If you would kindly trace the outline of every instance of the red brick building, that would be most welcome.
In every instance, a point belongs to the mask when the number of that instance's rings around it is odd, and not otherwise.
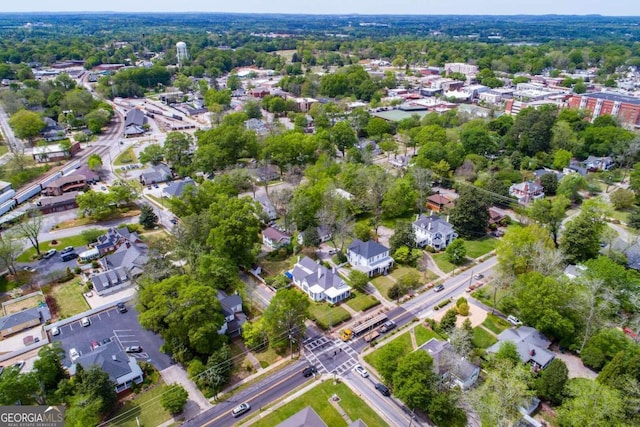
[[[640,128],[640,98],[615,93],[605,92],[597,92],[586,94],[572,96],[569,100],[569,107],[572,108],[586,109],[590,111],[593,119],[603,115],[610,115],[617,118],[624,126],[635,128]]]

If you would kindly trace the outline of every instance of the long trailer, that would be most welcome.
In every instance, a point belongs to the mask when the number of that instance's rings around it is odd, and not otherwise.
[[[11,199],[15,196],[16,192],[12,189],[0,194],[0,204],[2,204]]]
[[[0,206],[0,215],[4,215],[16,206],[17,206],[16,200],[12,199],[7,202],[1,205]]]
[[[364,333],[372,330],[383,323],[387,321],[387,317],[386,314],[380,314],[352,328],[353,335],[357,337],[358,336]]]
[[[32,198],[41,193],[42,189],[42,187],[40,184],[36,184],[18,195],[15,199],[16,200],[18,204],[20,204]]]

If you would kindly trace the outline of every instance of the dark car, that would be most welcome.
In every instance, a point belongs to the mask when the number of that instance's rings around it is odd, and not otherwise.
[[[390,390],[384,385],[380,383],[376,383],[375,387],[383,396],[387,396],[387,397],[391,395]]]
[[[127,309],[124,303],[123,302],[119,302],[116,307],[117,307],[118,312],[122,313],[126,313],[127,311]]]
[[[317,373],[317,368],[314,366],[309,366],[303,370],[303,376],[305,377],[309,377]]]
[[[442,292],[440,291],[444,290],[444,285],[440,284],[441,285],[437,285],[434,289],[435,292]]]
[[[107,343],[111,342],[111,338],[105,338],[101,340],[101,344],[104,345],[109,344]]]
[[[396,324],[392,321],[387,321],[380,327],[379,332],[381,333],[385,333],[395,328],[396,326]]]

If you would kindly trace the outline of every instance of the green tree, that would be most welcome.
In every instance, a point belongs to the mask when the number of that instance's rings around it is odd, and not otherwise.
[[[354,289],[362,292],[368,283],[369,282],[369,278],[367,274],[363,272],[353,269],[349,274],[349,282]]]
[[[383,196],[382,205],[383,213],[386,218],[396,218],[406,216],[412,212],[416,203],[416,193],[413,189],[412,183],[408,177],[401,177],[403,178],[398,178],[391,182]]]
[[[305,321],[307,317],[310,303],[308,297],[304,294],[292,288],[285,288],[277,291],[263,315],[264,323],[272,347],[280,351],[284,350],[290,343],[294,338],[299,346],[306,329]]]
[[[454,208],[450,211],[450,222],[461,237],[466,238],[477,238],[485,235],[488,226],[489,214],[485,199],[475,187],[467,185],[463,185],[459,191],[459,197]]]
[[[557,189],[557,194],[562,195],[566,197],[573,203],[578,202],[581,198],[579,191],[584,189],[587,187],[587,183],[584,177],[577,173],[572,173],[562,178],[559,183]]]
[[[399,340],[394,340],[385,345],[378,350],[378,364],[377,369],[383,380],[386,384],[393,384],[395,374],[399,366],[401,359],[406,355],[406,350]]]
[[[569,262],[574,263],[579,263],[598,256],[600,249],[601,236],[605,226],[602,218],[596,218],[588,214],[581,213],[573,219],[565,224],[565,228],[561,237],[560,246]]]
[[[43,225],[43,217],[39,210],[35,209],[30,209],[27,213],[26,217],[16,225],[15,229],[19,236],[27,239],[36,251],[37,254],[40,255],[40,235]]]
[[[619,425],[623,425],[624,419],[624,411],[622,398],[617,390],[608,387],[600,384],[592,380],[581,378],[575,378],[568,382],[567,389],[567,397],[562,405],[557,411],[559,424],[563,427],[571,427],[586,426],[601,427]]]
[[[443,317],[440,322],[440,327],[444,330],[448,332],[452,331],[455,327],[457,318],[457,310],[453,308],[448,310]]]
[[[557,108],[545,106],[539,109],[531,108],[527,108],[520,111],[515,120],[513,125],[509,131],[508,137],[513,143],[516,149],[526,155],[533,156],[539,152],[548,152],[552,135],[552,129],[556,119],[557,113]]]
[[[558,149],[554,154],[553,168],[561,170],[569,165],[572,157],[572,152],[562,149]]]
[[[51,345],[43,347],[38,351],[38,358],[34,361],[33,370],[44,390],[48,394],[53,394],[56,390],[60,381],[64,379],[68,378],[68,374],[62,363],[62,360],[66,355],[59,342],[55,342]]]
[[[45,122],[39,114],[28,110],[20,110],[10,117],[9,123],[18,138],[26,139],[31,143],[35,137],[39,135],[41,131],[45,128]]]
[[[566,216],[566,211],[570,204],[569,200],[564,195],[560,195],[553,200],[546,198],[534,200],[527,210],[528,215],[535,221],[547,229],[550,234],[555,246],[558,247],[558,241],[560,229],[562,222]]]
[[[153,165],[159,164],[164,158],[164,151],[161,145],[157,144],[151,144],[146,147],[140,152],[139,157],[140,162],[145,163],[149,162]]]
[[[568,370],[566,364],[558,358],[555,358],[542,372],[536,381],[536,388],[539,397],[550,402],[555,405],[561,404],[564,399],[565,386],[566,386],[568,379]]]
[[[152,207],[148,205],[142,205],[140,214],[139,219],[139,224],[143,226],[146,229],[151,229],[155,227],[158,222],[158,218],[154,211]]]
[[[172,132],[168,133],[163,146],[163,153],[166,160],[174,168],[182,172],[183,169],[189,170],[193,167],[191,151],[193,143],[193,138],[190,134],[183,132]]]
[[[337,123],[336,123],[330,131],[330,137],[332,142],[336,145],[337,149],[341,152],[344,158],[347,149],[353,147],[357,142],[357,138],[355,134],[347,121],[342,121]]]
[[[104,416],[111,411],[118,400],[117,394],[115,388],[116,384],[110,379],[109,374],[104,371],[97,365],[92,365],[76,373],[77,390],[76,394],[81,396],[85,399],[95,402],[100,402],[98,408],[98,413]]]
[[[558,186],[558,176],[554,173],[544,174],[540,179],[540,183],[546,196],[552,196],[556,194]]]
[[[460,265],[464,263],[466,259],[466,252],[465,241],[460,238],[454,240],[447,246],[446,250],[447,258],[452,264],[456,265]]]
[[[17,257],[22,253],[24,249],[19,237],[14,233],[8,231],[0,235],[0,270],[8,269],[9,274],[16,275],[17,271],[16,265]]]
[[[494,358],[494,364],[508,363],[510,364],[517,365],[521,363],[520,357],[518,351],[517,345],[511,341],[504,341],[501,342],[497,352],[495,353]]]
[[[17,369],[7,368],[0,379],[0,405],[6,406],[15,405],[17,401],[24,405],[44,404],[45,402],[40,398],[39,393],[41,392],[38,377],[32,373],[22,374]]]
[[[244,340],[247,347],[253,351],[259,352],[267,349],[269,342],[267,333],[264,324],[263,316],[254,322],[247,322],[243,325],[242,334]]]
[[[87,160],[87,164],[89,168],[90,169],[94,171],[99,170],[103,165],[102,158],[97,154],[93,154],[89,156]]]
[[[98,134],[101,133],[103,127],[107,126],[109,123],[113,114],[112,112],[102,108],[91,111],[85,117],[85,121],[89,130],[94,134]]]
[[[390,250],[392,254],[399,248],[403,246],[410,248],[415,248],[416,245],[415,240],[415,233],[413,227],[411,223],[407,221],[400,221],[399,219],[396,223],[393,235],[389,238]]]
[[[393,376],[394,394],[407,405],[410,409],[419,409],[427,411],[433,398],[435,397],[436,376],[433,370],[433,358],[425,351],[414,351],[401,358]]]
[[[625,189],[619,188],[610,194],[610,200],[616,210],[621,210],[628,209],[634,206],[635,202],[635,195],[633,191]]]
[[[176,415],[182,412],[188,400],[188,394],[184,387],[176,383],[174,383],[165,387],[161,395],[161,406],[172,415]]]

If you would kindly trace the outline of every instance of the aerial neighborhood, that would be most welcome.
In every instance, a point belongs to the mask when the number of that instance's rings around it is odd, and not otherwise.
[[[440,426],[640,426],[640,27],[633,17],[515,15],[509,21],[486,15],[286,15],[154,13],[0,14],[0,407],[54,408],[67,426]]]

